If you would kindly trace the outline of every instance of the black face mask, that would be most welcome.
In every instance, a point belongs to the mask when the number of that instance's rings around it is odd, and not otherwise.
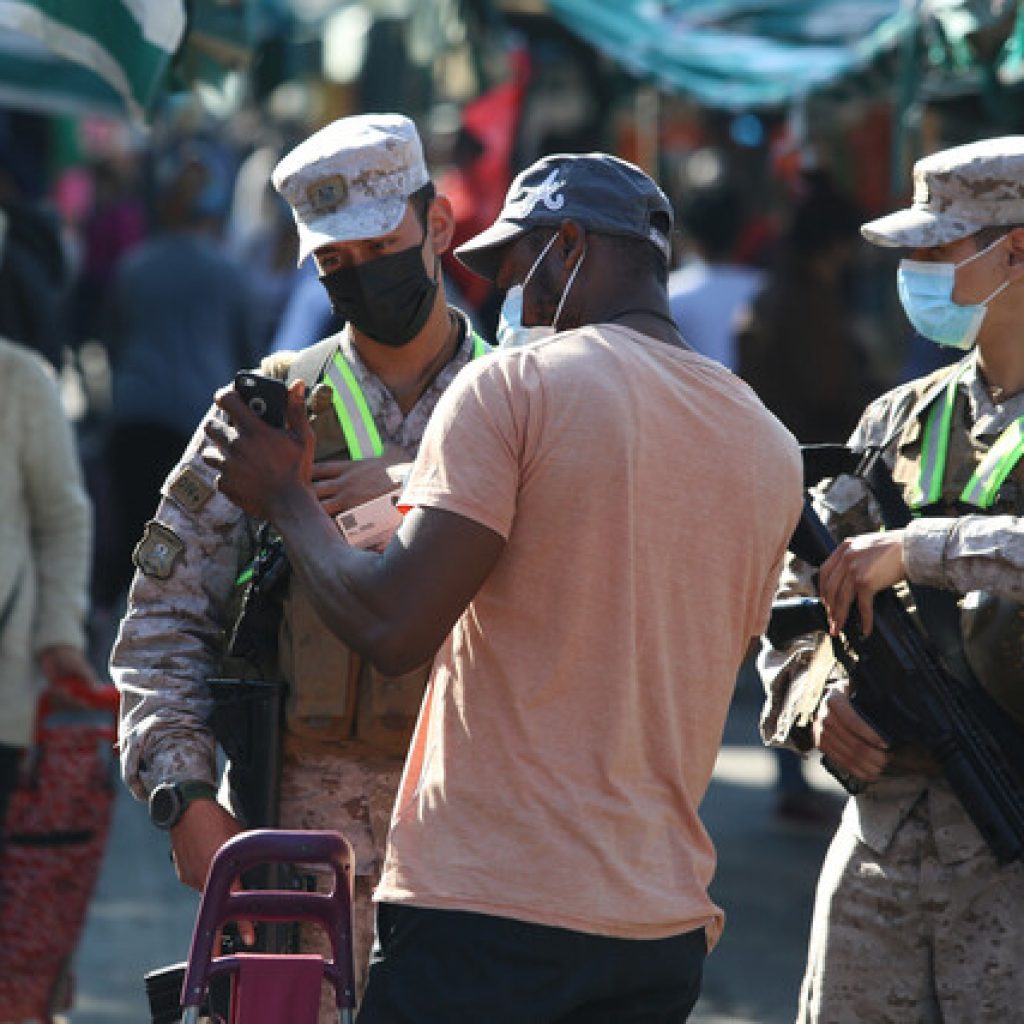
[[[357,329],[382,344],[397,348],[405,345],[419,333],[432,310],[438,286],[438,280],[431,280],[424,269],[421,252],[422,243],[396,253],[383,256],[360,265],[336,269],[320,277],[336,313],[347,320]]]

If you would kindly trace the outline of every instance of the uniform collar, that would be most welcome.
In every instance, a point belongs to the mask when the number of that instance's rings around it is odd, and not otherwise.
[[[1002,402],[994,401],[978,365],[977,350],[971,353],[970,361],[960,384],[967,396],[972,435],[977,436],[995,435],[1000,433],[1013,421],[1024,415],[1024,392],[1019,392]]]
[[[462,337],[454,356],[438,373],[408,414],[403,414],[394,397],[381,380],[366,367],[354,344],[348,325],[337,336],[338,348],[353,371],[366,399],[371,415],[386,440],[405,446],[411,443],[410,430],[416,435],[413,443],[418,444],[422,432],[421,419],[425,423],[438,398],[462,368],[472,360],[474,353],[474,335],[468,317],[460,310],[449,305],[448,310],[458,318],[462,326]]]

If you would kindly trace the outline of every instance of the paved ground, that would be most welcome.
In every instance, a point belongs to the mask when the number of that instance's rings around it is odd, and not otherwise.
[[[778,825],[773,816],[773,758],[757,741],[755,725],[760,695],[746,684],[738,691],[726,732],[726,743],[702,812],[719,850],[719,866],[712,893],[728,914],[725,935],[707,963],[703,994],[691,1020],[697,1024],[788,1024],[793,1020],[815,879],[828,837],[819,831]],[[70,1020],[76,1024],[146,1024],[150,1019],[142,979],[144,971],[186,958],[197,900],[177,883],[167,859],[166,841],[149,825],[144,812],[122,789],[117,804],[111,840],[77,959],[78,998]],[[827,776],[817,768],[810,775],[816,786],[834,788]]]

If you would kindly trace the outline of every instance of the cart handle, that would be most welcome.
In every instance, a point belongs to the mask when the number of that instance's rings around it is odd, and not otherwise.
[[[197,916],[181,998],[182,1009],[200,1006],[209,978],[232,968],[234,962],[230,956],[213,960],[213,948],[218,930],[228,921],[247,920],[280,921],[312,921],[321,924],[331,941],[333,960],[324,964],[324,975],[334,984],[338,1009],[355,1006],[353,959],[351,941],[352,868],[353,858],[351,845],[336,831],[290,831],[262,829],[240,833],[227,841],[216,854],[211,866]],[[247,870],[265,863],[313,863],[331,866],[334,874],[334,887],[330,893],[313,893],[278,890],[231,891],[232,884]]]

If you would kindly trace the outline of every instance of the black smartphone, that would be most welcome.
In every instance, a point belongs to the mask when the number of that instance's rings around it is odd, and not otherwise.
[[[233,380],[235,389],[253,412],[269,425],[280,429],[285,426],[288,389],[284,381],[251,370],[238,372]]]

